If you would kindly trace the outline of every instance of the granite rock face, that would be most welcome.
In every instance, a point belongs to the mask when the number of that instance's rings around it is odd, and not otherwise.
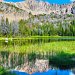
[[[47,14],[52,14],[52,13],[56,15],[62,15],[71,14],[75,14],[75,2],[68,4],[61,5],[55,4],[49,4],[48,2],[44,2],[39,0],[26,0],[22,2],[15,2],[17,3],[9,2],[0,2],[0,19],[2,17],[7,18],[11,21],[16,20],[17,21],[23,19],[25,20],[29,18],[30,16],[30,14],[35,15],[44,14],[49,15]]]
[[[28,12],[17,7],[11,3],[0,2],[0,18],[2,18],[3,16],[4,19],[7,18],[11,21],[15,21],[13,20],[17,21],[21,19],[26,19],[24,20],[28,19],[29,14],[28,13]]]
[[[72,8],[72,13],[75,14],[75,7]]]

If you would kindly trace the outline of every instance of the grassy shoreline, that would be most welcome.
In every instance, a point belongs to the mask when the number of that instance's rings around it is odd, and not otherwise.
[[[5,46],[0,46],[0,51],[4,51],[15,52],[25,53],[36,52],[37,53],[38,52],[42,53],[43,52],[52,52],[50,51],[58,52],[62,51],[70,53],[75,53],[75,41],[62,41],[58,42],[54,42],[46,43],[37,44],[23,45],[16,45],[18,44],[14,45],[10,45],[3,47]]]
[[[17,52],[24,53],[28,53],[33,52],[33,51],[37,53],[38,52],[42,52],[40,53],[45,52],[49,52],[54,51],[58,52],[63,51],[70,53],[75,53],[75,36],[30,36],[32,37],[18,38],[11,38],[13,37],[9,38],[8,39],[9,44],[5,45],[7,44],[4,45],[6,38],[2,37],[0,37],[0,53],[2,51]],[[30,45],[30,42],[27,42],[33,40],[35,42],[39,39],[43,39],[41,40],[45,39],[47,42],[48,40],[47,39],[51,40],[55,40],[52,42],[49,41],[49,42],[34,43],[36,44],[32,43]],[[2,40],[3,44],[1,44],[1,42]],[[56,39],[58,41],[55,41]]]
[[[10,39],[8,40],[13,39],[31,39],[44,38],[49,38],[53,39],[51,38],[59,39],[57,38],[62,39],[62,38],[69,39],[75,39],[75,36],[31,36],[27,37],[0,37],[0,40],[2,40],[6,38]]]
[[[64,65],[63,69],[64,67],[68,68],[66,67],[70,68],[75,66],[74,65],[75,61],[74,62],[75,54],[75,37],[69,36],[62,36],[64,37],[60,36],[31,36],[33,37],[19,38],[6,38],[8,39],[4,38],[0,38],[1,39],[0,42],[0,53],[2,57],[3,60],[1,61],[5,64],[6,63],[2,61],[5,61],[5,57],[8,64],[8,59],[11,61],[13,65],[11,66],[14,67],[14,63],[15,61],[15,65],[20,64],[20,65],[23,64],[25,59],[29,61],[35,61],[33,60],[37,58],[40,59],[45,59],[49,60],[49,64],[51,65],[52,64],[54,66],[62,68],[63,64]],[[8,40],[8,42],[5,42],[5,40]],[[68,67],[67,65],[68,63]],[[71,63],[71,67],[70,65]]]

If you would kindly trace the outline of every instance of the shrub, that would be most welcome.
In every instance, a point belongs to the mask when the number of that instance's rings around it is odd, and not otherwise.
[[[29,54],[28,55],[28,60],[31,62],[35,62],[36,58],[36,54],[37,53],[33,52]]]
[[[73,60],[74,56],[74,55],[62,52],[60,53],[59,53],[55,55],[54,56],[49,58],[49,64],[60,69],[70,69],[74,67],[75,67],[75,60]]]
[[[1,66],[0,67],[0,75],[16,75],[6,70]]]

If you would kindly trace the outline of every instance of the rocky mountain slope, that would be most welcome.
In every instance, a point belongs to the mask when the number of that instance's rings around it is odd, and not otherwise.
[[[50,4],[46,2],[40,1],[40,2],[37,0],[27,0],[23,2],[14,3],[15,5],[16,6],[22,9],[32,13],[33,15],[42,14],[48,14],[52,13],[59,14],[71,14],[71,10],[72,8],[75,4],[75,2],[70,4],[59,5],[55,4]]]
[[[28,15],[29,15],[27,11],[24,10],[17,7],[11,3],[8,3],[0,2],[0,18],[2,18],[3,16],[4,19],[7,18],[11,21],[16,20],[17,21],[21,19],[28,19]]]
[[[0,2],[0,18],[3,18],[1,17],[6,18],[7,18],[11,21],[16,20],[17,21],[21,19],[25,19],[25,20],[29,18],[31,14],[34,15],[44,14],[49,15],[47,14],[52,14],[52,13],[56,15],[56,14],[59,15],[71,14],[75,14],[75,2],[74,2],[70,4],[59,5],[55,4],[50,4],[46,2],[35,0],[26,0],[22,2],[11,3],[13,2]]]

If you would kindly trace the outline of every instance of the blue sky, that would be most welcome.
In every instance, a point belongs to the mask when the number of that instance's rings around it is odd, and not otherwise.
[[[50,3],[62,4],[70,3],[71,1],[75,1],[75,0],[44,0],[42,1],[46,1]],[[5,1],[12,2],[16,2],[25,1],[23,0],[6,0]]]

